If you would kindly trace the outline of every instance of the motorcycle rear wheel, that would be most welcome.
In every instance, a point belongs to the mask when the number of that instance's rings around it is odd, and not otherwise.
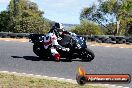
[[[38,58],[46,58],[43,54],[40,46],[34,45],[33,46],[33,52],[38,56],[40,57]]]

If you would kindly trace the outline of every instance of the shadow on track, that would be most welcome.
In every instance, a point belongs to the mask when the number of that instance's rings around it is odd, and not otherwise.
[[[39,61],[44,60],[40,58],[35,56],[22,56],[24,57],[18,56],[10,56],[13,58],[22,58],[26,60],[37,61]]]
[[[37,61],[55,61],[55,60],[48,58],[44,58],[46,59],[35,56],[10,56],[13,58],[22,58],[26,60]],[[70,62],[65,59],[60,59],[60,62]],[[79,62],[83,61],[79,59],[74,59],[71,61],[81,61]]]

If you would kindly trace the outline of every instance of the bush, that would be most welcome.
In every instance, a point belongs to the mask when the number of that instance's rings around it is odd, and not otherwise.
[[[86,20],[82,20],[80,24],[76,26],[71,28],[71,31],[81,35],[98,35],[103,34],[103,33],[100,27],[96,24],[90,22]]]

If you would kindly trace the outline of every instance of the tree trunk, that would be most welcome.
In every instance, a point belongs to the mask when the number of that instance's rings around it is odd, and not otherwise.
[[[118,20],[117,23],[116,35],[117,35],[121,34],[119,33],[120,25],[120,20]]]

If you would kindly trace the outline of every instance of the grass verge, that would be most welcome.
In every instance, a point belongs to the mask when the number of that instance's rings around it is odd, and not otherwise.
[[[64,82],[53,80],[44,79],[32,77],[20,76],[12,74],[2,73],[0,73],[0,88],[106,88],[104,87],[97,86],[87,85],[81,86],[77,84],[73,84],[68,82]]]

